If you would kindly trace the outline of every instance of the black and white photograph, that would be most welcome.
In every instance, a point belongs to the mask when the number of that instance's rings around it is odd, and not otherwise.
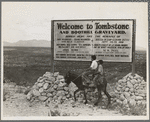
[[[53,2],[39,2],[15,1],[7,2],[3,1],[1,4],[1,99],[1,119],[4,120],[94,120],[149,120],[149,73],[148,30],[148,2]]]

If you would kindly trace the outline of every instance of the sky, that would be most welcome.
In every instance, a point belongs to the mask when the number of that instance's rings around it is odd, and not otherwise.
[[[147,2],[123,2],[89,2],[2,2],[2,30],[2,34],[1,32],[2,37],[1,41],[12,42],[16,42],[20,40],[30,40],[34,39],[39,40],[46,40],[50,41],[51,39],[51,20],[82,19],[136,19],[136,46],[141,46],[139,47],[147,48],[148,42],[148,6]]]

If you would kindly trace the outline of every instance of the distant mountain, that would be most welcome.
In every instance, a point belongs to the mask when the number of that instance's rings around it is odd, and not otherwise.
[[[51,42],[46,40],[20,40],[20,41],[13,43],[7,42],[3,42],[3,46],[13,46],[26,47],[51,47]]]

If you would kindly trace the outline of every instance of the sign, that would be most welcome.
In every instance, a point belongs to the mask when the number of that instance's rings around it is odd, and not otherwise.
[[[91,61],[91,55],[96,55],[97,59],[98,60],[102,59],[101,60],[113,62],[132,62],[132,44],[133,24],[133,20],[121,20],[117,19],[119,20],[54,20],[52,25],[54,33],[53,37],[54,55],[54,60],[62,60],[83,61]]]

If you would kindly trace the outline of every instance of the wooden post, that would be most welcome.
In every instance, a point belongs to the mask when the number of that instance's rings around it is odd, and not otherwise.
[[[133,20],[133,30],[132,43],[132,74],[134,77],[135,73],[135,36],[136,28],[135,30],[136,26],[136,22],[137,21]]]
[[[51,24],[51,72],[54,73],[54,21],[52,19]]]

